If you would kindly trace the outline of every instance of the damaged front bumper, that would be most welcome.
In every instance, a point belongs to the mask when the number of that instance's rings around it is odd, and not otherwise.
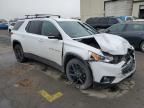
[[[95,82],[101,84],[116,84],[120,82],[133,74],[136,70],[136,65],[135,58],[130,57],[132,58],[128,61],[126,61],[122,60],[121,62],[117,64],[113,64],[101,62],[89,61],[89,63],[93,76],[94,83]]]

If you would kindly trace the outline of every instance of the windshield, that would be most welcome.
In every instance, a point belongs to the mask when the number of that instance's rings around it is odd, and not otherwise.
[[[88,36],[96,34],[96,31],[86,24],[83,24],[79,22],[73,21],[62,21],[57,23],[59,23],[59,24],[66,34],[73,38],[84,37],[84,36]]]

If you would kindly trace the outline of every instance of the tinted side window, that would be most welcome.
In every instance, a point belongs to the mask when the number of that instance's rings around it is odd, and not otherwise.
[[[46,22],[43,22],[42,26],[42,30],[41,34],[47,36],[58,35],[59,33],[59,32],[55,26],[50,22],[48,21],[44,21]]]
[[[109,24],[114,24],[118,23],[118,20],[115,18],[109,18]]]
[[[109,28],[110,32],[120,32],[124,29],[125,25],[126,24],[116,24],[114,25]]]
[[[26,29],[27,32],[37,34],[41,34],[42,21],[30,21],[27,26]]]
[[[126,31],[143,31],[144,29],[144,25],[142,24],[128,24],[126,28]]]
[[[18,21],[15,25],[13,29],[14,30],[18,30],[20,27],[24,22],[25,21]]]

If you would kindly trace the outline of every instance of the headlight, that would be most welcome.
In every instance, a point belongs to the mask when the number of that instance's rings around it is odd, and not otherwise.
[[[114,60],[113,56],[107,55],[105,55],[105,62],[110,62]]]
[[[92,60],[99,61],[104,60],[104,57],[92,52],[90,54],[90,59]]]
[[[92,60],[104,62],[108,63],[112,61],[113,61],[113,57],[108,55],[104,56],[102,56],[92,52],[90,52],[90,60]]]

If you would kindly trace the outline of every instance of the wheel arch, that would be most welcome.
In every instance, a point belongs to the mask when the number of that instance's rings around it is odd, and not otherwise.
[[[83,59],[80,55],[72,53],[68,53],[64,56],[64,60],[63,64],[64,68],[64,72],[66,72],[66,66],[69,61],[74,58],[78,59],[82,61],[83,61],[84,64],[87,65],[91,72],[92,72],[90,67],[87,61]]]
[[[91,75],[92,80],[91,78],[92,82],[94,78],[93,73],[88,62],[88,60],[84,60],[81,56],[73,53],[69,53],[65,55],[67,56],[64,57],[64,72],[66,75],[66,68],[67,64],[70,60],[75,58],[76,59],[81,60],[89,70],[89,71]],[[94,84],[93,82],[92,85]]]
[[[17,40],[13,40],[12,45],[14,49],[14,46],[18,44],[22,46],[20,42]]]

